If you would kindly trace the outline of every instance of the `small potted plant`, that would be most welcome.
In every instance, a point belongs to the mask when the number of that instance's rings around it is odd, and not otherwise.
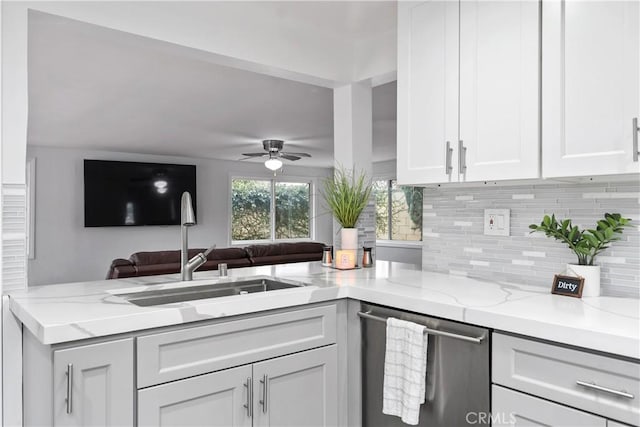
[[[545,215],[540,225],[532,224],[528,227],[535,232],[544,232],[546,236],[565,242],[578,258],[578,264],[567,264],[567,270],[585,278],[583,296],[600,296],[600,266],[594,264],[594,260],[597,255],[609,247],[613,241],[619,240],[624,228],[630,225],[630,219],[624,218],[618,213],[605,213],[604,218],[598,221],[595,229],[579,230],[577,226],[572,225],[571,219],[557,220],[554,214],[550,217]]]
[[[370,200],[372,189],[372,184],[367,178],[364,172],[356,173],[355,169],[349,170],[340,167],[335,170],[334,176],[325,180],[321,194],[327,206],[334,217],[342,227],[341,234],[341,248],[349,250],[358,250],[357,238],[358,234],[356,224],[362,212],[368,204]]]

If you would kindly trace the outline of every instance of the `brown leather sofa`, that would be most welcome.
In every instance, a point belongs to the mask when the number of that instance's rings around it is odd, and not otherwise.
[[[299,242],[258,245],[252,245],[242,248],[229,248],[215,249],[208,255],[207,260],[198,270],[217,270],[219,263],[226,263],[231,268],[311,261],[317,261],[322,259],[322,251],[325,244],[314,242]],[[180,272],[180,250],[170,250],[168,251],[136,252],[127,259],[118,258],[112,261],[106,279],[113,279],[142,276],[176,273]],[[189,258],[190,258],[206,249],[189,249]]]

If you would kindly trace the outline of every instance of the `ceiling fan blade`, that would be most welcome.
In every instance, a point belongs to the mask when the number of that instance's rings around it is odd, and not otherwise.
[[[286,155],[291,155],[301,157],[312,157],[311,155],[307,153],[295,152],[281,152],[281,154]]]
[[[288,160],[295,161],[300,159],[300,157],[288,154],[280,153],[280,157]]]
[[[261,153],[244,153],[241,155],[248,157],[256,157],[267,156],[270,154],[268,153],[265,152]]]

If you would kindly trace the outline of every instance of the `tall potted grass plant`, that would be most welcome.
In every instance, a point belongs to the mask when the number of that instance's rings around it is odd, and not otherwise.
[[[335,170],[334,176],[325,180],[321,192],[324,201],[334,217],[341,226],[341,248],[349,250],[358,250],[358,245],[357,237],[358,231],[356,225],[361,214],[369,202],[372,190],[372,184],[364,172],[357,173],[355,169],[349,170],[340,167]]]

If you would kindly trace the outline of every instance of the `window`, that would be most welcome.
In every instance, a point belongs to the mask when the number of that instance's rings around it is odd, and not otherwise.
[[[231,237],[232,241],[311,239],[311,184],[307,182],[288,182],[243,178],[233,178],[232,183],[231,200],[232,212]]]
[[[421,187],[397,186],[395,180],[379,180],[374,182],[373,190],[376,203],[376,239],[381,240],[406,241],[422,241],[423,192]]]

